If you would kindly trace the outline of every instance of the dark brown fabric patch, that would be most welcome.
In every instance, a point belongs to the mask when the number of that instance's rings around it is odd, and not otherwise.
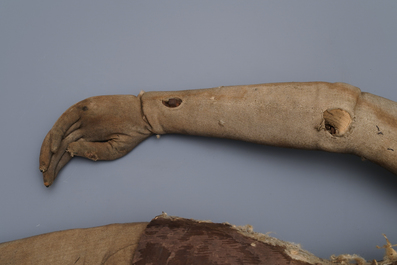
[[[214,264],[247,264],[282,265],[287,264],[306,265],[307,263],[291,259],[284,252],[284,247],[270,245],[245,236],[240,233],[229,225],[225,224],[202,222],[181,218],[157,217],[150,222],[140,240],[133,261],[134,265],[164,264],[171,265],[177,265],[188,264],[193,265]]]

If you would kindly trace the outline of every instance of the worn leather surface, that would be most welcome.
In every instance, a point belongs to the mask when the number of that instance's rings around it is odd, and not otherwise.
[[[297,264],[301,265],[310,263],[294,260],[285,253],[285,247],[267,244],[246,236],[240,233],[230,225],[217,223],[203,222],[181,218],[156,217],[148,225],[141,238],[132,264],[137,265],[162,264],[172,265],[187,264],[192,265],[215,264],[257,264],[272,265]]]

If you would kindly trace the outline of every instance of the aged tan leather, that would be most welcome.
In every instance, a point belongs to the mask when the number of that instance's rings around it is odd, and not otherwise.
[[[48,187],[52,184],[60,169],[74,156],[81,156],[94,160],[112,160],[125,155],[141,142],[153,134],[174,133],[228,138],[269,145],[354,154],[379,164],[397,175],[397,103],[381,97],[361,92],[359,88],[343,83],[310,82],[304,83],[293,82],[222,87],[193,90],[157,92],[142,92],[137,97],[130,95],[102,96],[85,99],[69,108],[56,122],[43,141],[40,156],[40,169],[43,173],[44,184]]]

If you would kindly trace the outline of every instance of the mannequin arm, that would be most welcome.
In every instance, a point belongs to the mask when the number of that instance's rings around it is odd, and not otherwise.
[[[40,169],[43,173],[45,186],[50,186],[61,168],[75,155],[86,157],[93,160],[112,160],[125,155],[143,140],[153,134],[174,133],[226,138],[277,146],[355,154],[379,164],[397,174],[396,144],[397,138],[397,103],[384,98],[367,93],[363,93],[356,87],[342,83],[308,82],[310,83],[283,83],[222,87],[206,89],[165,92],[143,92],[137,97],[129,95],[93,97],[82,101],[69,108],[58,120],[43,141],[40,157]]]

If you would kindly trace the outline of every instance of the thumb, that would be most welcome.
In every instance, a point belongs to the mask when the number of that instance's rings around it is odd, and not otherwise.
[[[123,156],[130,152],[131,150],[147,137],[147,136],[142,139],[137,139],[127,135],[117,135],[117,136],[107,141],[103,142],[91,142],[81,139],[75,142],[70,143],[66,151],[69,152],[70,156],[79,156],[87,158],[94,161],[101,160],[114,160]]]

